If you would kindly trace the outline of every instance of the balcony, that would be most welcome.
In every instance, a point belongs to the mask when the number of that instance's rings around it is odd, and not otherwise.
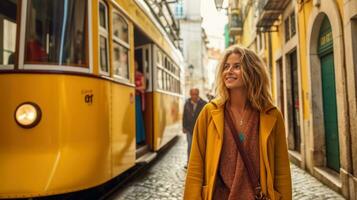
[[[241,35],[243,30],[243,23],[242,18],[240,14],[238,9],[233,9],[229,15],[229,35],[233,36],[237,35]]]
[[[291,0],[261,0],[259,3],[258,7],[259,13],[259,19],[257,25],[258,29],[259,28],[269,29],[279,17],[282,13],[283,11],[290,1]]]

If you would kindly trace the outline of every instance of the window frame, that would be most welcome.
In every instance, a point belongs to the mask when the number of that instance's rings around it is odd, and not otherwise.
[[[110,71],[111,71],[109,55],[110,54],[109,41],[110,37],[109,36],[110,31],[109,28],[109,7],[105,1],[101,0],[99,1],[98,2],[98,71],[100,75],[110,76]],[[101,54],[100,39],[102,35],[105,39],[106,37],[106,48],[107,52],[106,59],[108,67],[108,72],[103,71],[101,68]],[[101,4],[104,5],[105,9],[105,23],[106,29],[101,26],[100,23],[100,6]]]
[[[18,54],[18,66],[14,69],[25,70],[38,70],[55,71],[72,72],[89,73],[93,73],[93,41],[92,43],[93,36],[91,31],[92,27],[91,23],[92,21],[91,17],[92,15],[92,4],[86,1],[86,9],[87,16],[85,17],[86,29],[85,28],[86,34],[86,40],[87,44],[86,55],[87,65],[78,67],[71,65],[62,65],[47,63],[49,64],[25,64],[25,47],[26,33],[28,6],[28,0],[20,0],[21,4],[21,7],[18,14],[19,18],[18,32],[19,32],[17,37],[18,43],[17,45],[19,49]]]
[[[0,70],[11,70],[15,69],[15,67],[17,63],[16,52],[18,52],[18,41],[17,37],[19,30],[19,24],[18,26],[19,21],[18,19],[19,15],[17,13],[16,19],[16,37],[15,35],[16,40],[15,42],[14,63],[12,64],[0,64]],[[12,22],[7,18],[3,18],[3,19]],[[17,12],[19,11],[18,6],[17,8]],[[0,23],[4,22],[5,21],[0,21]],[[1,57],[2,55],[2,54],[0,55]]]
[[[0,71],[5,70],[14,70],[19,69],[20,59],[20,41],[21,30],[24,28],[21,25],[22,13],[24,9],[23,8],[24,0],[15,0],[17,1],[16,14],[16,34],[15,39],[16,37],[15,47],[15,51],[14,64],[12,64],[0,65]],[[3,19],[7,19],[9,18],[5,18]]]
[[[112,40],[113,44],[111,49],[112,53],[112,63],[114,60],[114,44],[116,44],[126,49],[128,53],[127,55],[128,57],[127,63],[128,65],[128,77],[125,77],[114,73],[114,65],[112,68],[112,73],[114,78],[118,80],[123,80],[121,81],[129,82],[130,80],[130,50],[131,52],[130,45],[130,41],[129,26],[129,22],[125,17],[118,9],[114,8],[113,9],[111,13],[111,24],[113,28],[114,22],[114,15],[116,15],[117,14],[126,24],[128,28],[128,42],[126,42],[122,40],[114,34],[114,28],[110,31],[112,35]]]
[[[286,43],[292,39],[293,38],[294,38],[297,33],[296,15],[295,11],[292,11],[284,20],[284,31],[285,43]],[[293,28],[294,26],[294,30],[293,32]]]
[[[181,83],[182,85],[181,78],[181,71],[180,67],[174,60],[158,47],[159,46],[154,45],[154,64],[154,86],[153,91],[172,95],[177,96],[181,96]],[[175,68],[176,70],[176,74],[175,72],[171,70]],[[171,65],[171,67],[167,66]]]
[[[289,41],[291,39],[290,34],[290,18],[288,15],[288,17],[284,19],[284,31],[285,43]]]
[[[290,29],[289,34],[290,32],[290,38],[293,38],[296,34],[296,16],[294,11],[289,15],[290,21]]]

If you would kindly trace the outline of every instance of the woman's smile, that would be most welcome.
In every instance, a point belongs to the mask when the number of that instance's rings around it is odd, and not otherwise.
[[[227,81],[233,81],[237,80],[237,77],[232,76],[228,76],[224,79]]]

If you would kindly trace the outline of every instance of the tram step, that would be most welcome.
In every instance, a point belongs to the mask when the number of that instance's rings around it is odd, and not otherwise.
[[[142,145],[138,147],[137,146],[136,153],[136,158],[140,158],[141,157],[147,153],[149,152],[149,148],[148,145],[144,144],[146,145]]]
[[[147,152],[147,153],[137,159],[136,161],[137,165],[139,163],[145,163],[143,164],[150,163],[157,155],[157,153],[155,152]]]

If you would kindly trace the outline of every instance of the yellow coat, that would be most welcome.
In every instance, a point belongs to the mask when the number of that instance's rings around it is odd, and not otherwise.
[[[214,100],[204,107],[197,120],[194,130],[191,151],[187,173],[184,195],[184,200],[211,200],[213,195],[218,165],[223,142],[224,120],[224,102],[219,100]],[[292,195],[291,178],[287,147],[285,133],[284,122],[280,112],[275,106],[269,106],[260,113],[259,141],[260,149],[260,181],[263,192],[269,196],[271,200],[292,200]]]

